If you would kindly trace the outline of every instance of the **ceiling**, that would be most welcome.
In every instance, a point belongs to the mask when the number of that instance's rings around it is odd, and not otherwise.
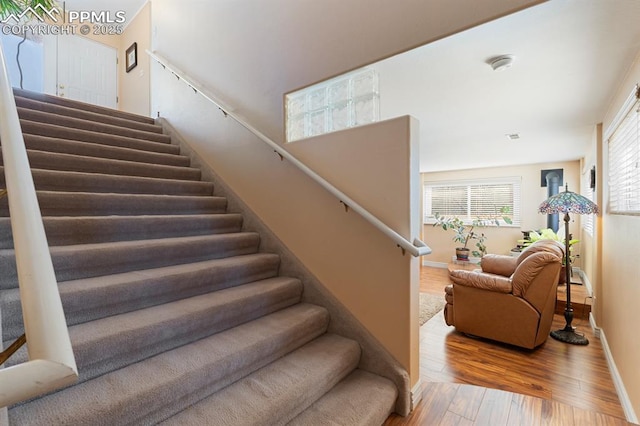
[[[590,146],[594,125],[602,121],[612,97],[640,49],[640,0],[553,0],[372,65],[380,74],[381,116],[390,117],[409,113],[420,119],[421,137],[421,172],[557,161],[574,160],[583,157]],[[512,68],[496,73],[487,63],[488,59],[503,54],[516,55]],[[519,140],[509,140],[505,135],[515,133],[521,135]]]
[[[59,4],[65,3],[65,10],[104,11],[110,11],[112,16],[118,11],[125,11],[127,25],[147,1],[148,0],[65,0],[58,0]]]

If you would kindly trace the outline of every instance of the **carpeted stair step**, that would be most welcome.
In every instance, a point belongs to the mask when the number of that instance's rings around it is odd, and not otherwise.
[[[245,426],[280,425],[285,424],[318,399],[358,366],[360,355],[360,347],[356,342],[336,335],[329,334],[318,338],[284,357],[268,365],[167,420],[161,425],[206,425]],[[340,412],[334,414],[339,418]]]
[[[51,246],[56,246],[101,243],[130,240],[136,240],[219,234],[240,232],[242,225],[242,216],[238,214],[213,214],[209,215],[178,215],[114,216],[44,217],[43,220],[48,241]],[[13,248],[12,233],[10,219],[5,217],[0,219],[0,249]]]
[[[299,280],[293,278],[277,277],[210,293],[77,325],[70,327],[69,331],[79,373],[79,383],[88,380],[161,353],[229,329],[296,304],[301,300],[302,286]],[[26,350],[8,362],[7,367],[27,361]]]
[[[224,213],[226,208],[226,199],[221,197],[184,196],[166,195],[91,193],[75,192],[37,191],[38,200],[43,216],[93,216],[116,215],[156,215],[207,214]],[[0,216],[8,216],[8,207],[5,199],[0,201]]]
[[[51,170],[31,169],[36,189],[42,191],[84,192],[91,193],[112,193],[135,194],[164,195],[209,196],[213,194],[213,184],[209,182],[190,180],[181,180],[162,178],[117,175]],[[4,187],[5,183],[3,174],[4,168],[0,165],[0,186]]]
[[[149,124],[154,124],[154,120],[152,118],[140,115],[99,106],[83,102],[40,93],[17,88],[13,88],[14,96],[19,96],[23,98],[26,98],[48,103],[54,105],[58,105],[67,107],[111,116]]]
[[[279,256],[265,253],[256,253],[247,255],[124,273],[91,278],[60,282],[59,288],[68,326],[78,324],[178,300],[277,276],[280,262]],[[0,290],[0,309],[3,313],[2,324],[4,339],[9,340],[17,338],[24,332],[19,292],[18,288]]]
[[[299,304],[231,329],[163,353],[64,390],[11,408],[9,412],[10,424],[102,425],[155,424],[183,410],[196,402],[284,356],[324,333],[330,317],[325,309],[314,305]],[[323,366],[328,364],[325,358],[342,349],[334,345],[327,345],[329,351],[313,360]],[[336,373],[324,371],[324,375]]]
[[[170,136],[161,133],[144,131],[97,122],[85,120],[67,116],[54,114],[47,112],[17,107],[20,119],[66,127],[72,129],[77,129],[114,135],[169,144],[171,140]]]
[[[76,108],[72,108],[40,101],[33,99],[17,96],[15,99],[17,107],[44,112],[57,115],[71,117],[84,120],[117,126],[123,128],[127,128],[154,133],[162,133],[162,126],[155,124],[145,123],[129,119],[122,118],[108,114],[101,114]]]
[[[255,233],[244,232],[238,233],[161,239],[51,247],[50,252],[58,282],[161,267],[255,253],[259,244],[259,235]],[[0,250],[0,268],[3,272],[0,276],[0,288],[17,288],[17,280],[14,249]]]
[[[200,180],[201,171],[197,168],[160,165],[121,160],[105,159],[66,154],[27,150],[30,166],[35,169],[56,170],[71,171],[89,173],[98,173],[116,175],[151,177],[169,179],[191,180],[196,181]],[[0,164],[4,164],[1,160]]]
[[[347,426],[359,426],[382,425],[389,416],[393,412],[398,392],[396,386],[388,379],[357,369],[339,383],[325,395],[290,422],[288,426],[311,426],[324,425]]]
[[[36,135],[50,137],[60,139],[64,139],[87,142],[97,144],[107,145],[160,153],[175,154],[180,154],[180,148],[176,145],[172,145],[167,143],[150,141],[139,139],[78,129],[72,129],[61,126],[21,119],[20,122],[22,130],[24,134]]]
[[[112,146],[80,141],[53,138],[44,136],[37,135],[25,134],[24,137],[26,149],[33,150],[78,155],[88,157],[94,157],[108,159],[132,161],[145,163],[187,167],[190,166],[190,159],[186,156],[175,154],[159,153],[122,147]]]

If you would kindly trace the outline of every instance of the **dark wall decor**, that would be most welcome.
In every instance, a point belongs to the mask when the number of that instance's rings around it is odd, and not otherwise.
[[[126,67],[126,71],[127,73],[137,66],[137,44],[135,41],[126,51],[125,63]]]

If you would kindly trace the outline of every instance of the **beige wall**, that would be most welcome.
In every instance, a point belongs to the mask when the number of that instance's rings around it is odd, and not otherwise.
[[[640,216],[616,215],[609,214],[605,209],[602,218],[602,274],[601,293],[596,321],[604,333],[612,355],[636,416],[640,413],[640,340],[637,329],[634,325],[638,323],[636,312],[640,303],[640,286],[638,280],[640,273],[640,263],[635,259],[640,235]],[[635,61],[627,76],[617,92],[603,122],[605,131],[636,83],[640,82],[640,55]],[[603,170],[604,177],[608,174],[607,159],[607,145],[605,140],[598,153],[604,159]],[[603,185],[603,207],[607,199],[607,186]]]
[[[379,237],[380,231],[369,229],[363,234],[354,233],[339,215],[332,220],[326,220],[326,206],[310,221],[319,225],[318,234],[330,233],[334,241],[323,239],[326,243],[313,247],[309,242],[310,233],[301,235],[284,221],[279,236],[286,235],[290,245],[298,256],[303,255],[305,263],[341,302],[357,317],[409,372],[414,385],[419,375],[419,344],[418,317],[419,265],[418,260],[402,254],[389,239],[383,238],[379,247],[372,245],[374,236]],[[308,139],[287,145],[288,150],[299,159],[381,220],[410,241],[419,236],[419,211],[418,123],[407,116],[371,125]],[[339,253],[341,244],[353,245],[351,249],[363,252],[354,263],[350,258],[353,254],[346,252]],[[337,207],[335,198],[328,207],[333,214]],[[306,193],[311,189],[300,187]],[[365,245],[369,254],[364,255]]]
[[[124,32],[120,37],[118,50],[119,66],[119,85],[118,89],[119,95],[118,109],[146,116],[150,116],[150,58],[144,51],[151,48],[151,3],[147,3],[129,22]],[[127,74],[126,70],[125,50],[135,42],[137,43],[137,66]]]
[[[446,172],[423,173],[423,182],[430,182],[460,180],[468,180],[505,177],[521,177],[521,226],[517,227],[511,226],[491,227],[481,228],[488,237],[486,243],[488,252],[499,254],[509,254],[510,249],[516,246],[518,240],[522,238],[521,230],[531,230],[546,228],[546,215],[538,213],[538,207],[547,197],[547,189],[540,186],[541,170],[560,168],[564,170],[564,182],[568,184],[571,191],[579,192],[579,182],[580,162],[576,160],[569,162],[536,164],[519,166],[462,170]],[[452,231],[446,231],[426,223],[424,227],[424,241],[432,248],[433,253],[425,259],[429,262],[448,263],[455,253],[455,249],[459,244],[452,241]],[[580,228],[578,216],[570,222],[570,229],[573,235],[577,237]],[[476,243],[472,242],[468,245],[473,250]],[[562,217],[559,226],[563,225]]]

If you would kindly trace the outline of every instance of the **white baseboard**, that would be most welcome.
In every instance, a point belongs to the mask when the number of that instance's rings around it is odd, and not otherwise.
[[[611,376],[615,387],[627,421],[633,423],[638,423],[638,418],[634,410],[621,377],[619,373],[608,344],[604,330],[598,328],[599,332],[600,338]],[[592,316],[590,316],[590,321],[591,323]]]
[[[447,268],[449,264],[444,262],[439,262],[431,261],[424,259],[422,265],[424,266],[436,268],[446,269]],[[480,258],[472,257],[470,257],[468,263],[474,264],[475,266],[476,264],[479,269],[480,267]],[[453,263],[455,260],[455,256],[453,256],[452,261]]]
[[[423,385],[422,380],[420,377],[419,379],[415,386],[412,388],[411,393],[411,411],[413,411],[418,405],[421,401],[423,396]]]
[[[448,263],[430,261],[428,260],[423,260],[423,266],[445,269],[448,267]]]
[[[593,288],[591,283],[587,275],[581,269],[577,267],[573,267],[573,273],[578,275],[587,289],[589,296],[593,297]]]
[[[597,326],[595,318],[592,311],[589,314],[589,323],[593,331],[596,338],[600,339],[600,337],[601,329]]]

